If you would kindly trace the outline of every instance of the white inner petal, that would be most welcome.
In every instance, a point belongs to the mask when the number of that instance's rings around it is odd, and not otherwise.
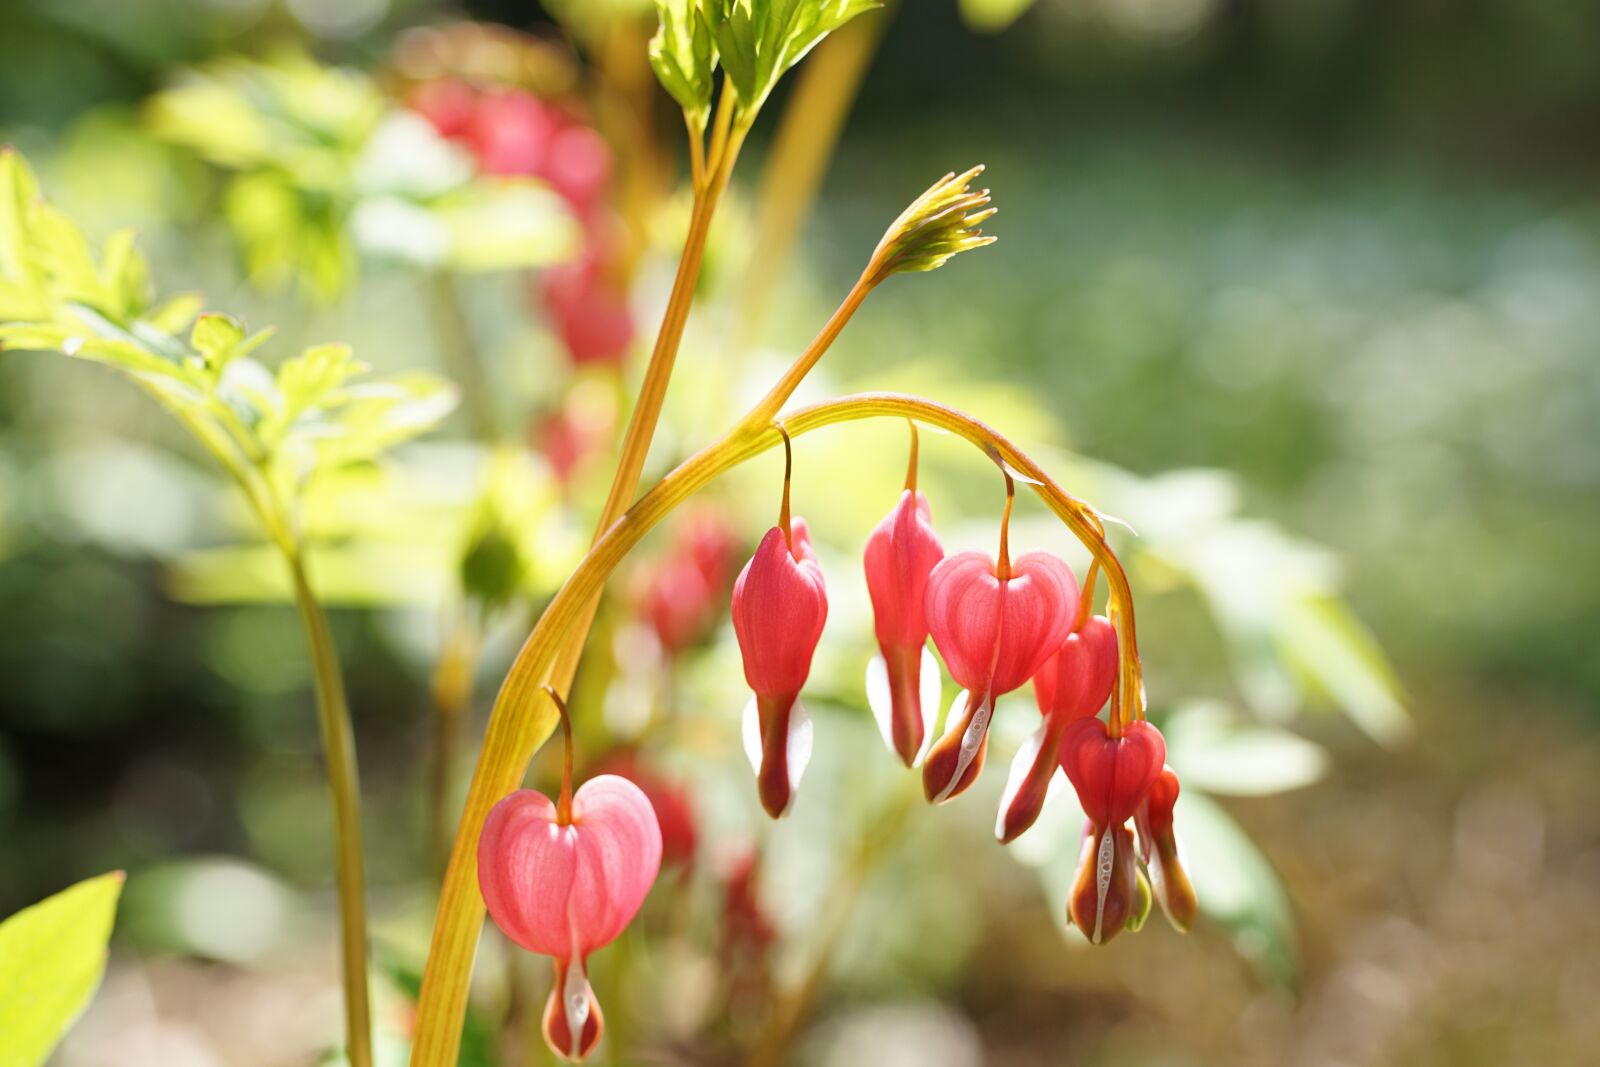
[[[762,759],[762,746],[758,702],[757,696],[752,695],[744,710],[742,718],[742,738],[745,752],[753,770],[759,775]]]
[[[790,788],[789,804],[781,814],[785,814],[793,804],[803,772],[809,763],[813,750],[813,725],[807,710],[797,696],[791,708],[787,741],[787,763]],[[757,697],[752,696],[743,713],[742,728],[742,739],[747,758],[756,774],[760,774],[763,754],[762,735]]]
[[[867,665],[865,683],[867,701],[886,745],[894,752],[895,747],[893,737],[893,700],[886,662],[881,654],[874,655]]]
[[[562,993],[562,997],[571,1043],[570,1053],[573,1059],[581,1058],[582,1035],[590,1012],[589,988],[581,957],[576,957],[570,962]]]
[[[933,742],[935,726],[938,717],[942,686],[942,681],[939,666],[930,649],[924,644],[921,657],[920,697],[923,720],[923,741],[912,766],[920,766]]]
[[[1041,725],[1021,746],[1012,761],[1006,786],[1002,796],[996,823],[996,835],[998,839],[1004,839],[1006,815],[1034,764],[1046,738],[1047,722],[1041,716]]]

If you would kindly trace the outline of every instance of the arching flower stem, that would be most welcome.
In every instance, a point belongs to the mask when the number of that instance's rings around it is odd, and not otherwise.
[[[1074,633],[1081,632],[1093,611],[1093,605],[1097,589],[1100,565],[1098,560],[1092,560],[1084,580],[1073,628]]]
[[[1000,539],[996,562],[995,577],[1003,583],[1011,578],[1011,562],[1009,550],[1009,524],[1015,498],[1015,481],[1002,464],[1001,469],[1005,484],[1005,499],[1001,518]]]
[[[782,440],[785,457],[783,487],[778,525],[782,529],[785,541],[792,555],[794,550],[791,522],[791,491],[793,458],[792,453],[792,442],[781,421],[773,423]]]
[[[556,820],[557,824],[563,826],[571,825],[572,819],[572,784],[574,768],[574,748],[573,735],[569,711],[564,701],[550,685],[542,687],[554,704],[558,713],[563,734],[564,747],[562,781],[556,809],[557,813]]]
[[[419,1005],[413,1049],[412,1067],[447,1067],[455,1062],[471,969],[485,909],[477,890],[476,854],[478,833],[495,801],[519,786],[533,754],[555,726],[554,717],[533,700],[555,660],[571,640],[574,626],[584,623],[609,574],[649,530],[716,477],[781,442],[768,420],[753,426],[749,416],[725,436],[671,471],[611,525],[553,598],[516,657],[497,696],[445,878]],[[865,392],[797,409],[784,417],[785,432],[793,437],[836,423],[878,417],[909,418],[950,431],[998,458],[1028,481],[1036,493],[1086,547],[1105,574],[1111,591],[1110,617],[1118,632],[1120,657],[1118,682],[1113,691],[1113,736],[1120,729],[1119,710],[1131,705],[1142,718],[1142,691],[1131,592],[1124,568],[1106,541],[1103,527],[1091,508],[1062,489],[1048,473],[1009,440],[979,420],[937,402],[906,394]]]
[[[910,435],[910,444],[906,478],[904,489],[916,493],[917,489],[919,457],[919,435],[915,421],[907,419]]]

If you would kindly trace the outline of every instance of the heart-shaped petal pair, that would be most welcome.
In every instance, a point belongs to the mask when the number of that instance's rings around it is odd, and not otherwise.
[[[1118,666],[1118,643],[1115,629],[1105,616],[1094,616],[1085,620],[1083,625],[1069,636],[1033,677],[1036,700],[1042,715],[1063,715],[1070,719],[1095,715],[1106,702],[1116,681]]]
[[[1064,642],[1071,630],[1079,596],[1075,579],[1066,563],[1045,552],[1030,552],[1011,563],[1007,578],[996,577],[994,560],[980,552],[966,552],[945,558],[930,575],[925,606],[930,631],[952,677],[968,690],[948,719],[945,732],[932,746],[923,765],[924,792],[931,802],[940,803],[966,791],[981,769],[995,698],[1024,684]]]
[[[1076,790],[1083,810],[1097,830],[1120,825],[1132,818],[1160,774],[1165,760],[1165,742],[1158,729],[1146,721],[1135,721],[1125,726],[1120,737],[1110,737],[1105,722],[1097,718],[1082,718],[1069,723],[1061,741],[1060,763]]]
[[[531,789],[512,793],[495,805],[485,822],[478,844],[478,881],[488,911],[502,931],[522,948],[556,958],[558,979],[545,1017],[546,1033],[554,1050],[568,1059],[582,1059],[599,1039],[603,1022],[586,977],[584,962],[590,953],[613,940],[636,914],[658,873],[663,843],[656,815],[646,795],[630,781],[613,775],[600,775],[583,784],[572,797],[571,822],[561,824],[555,803]]]
[[[1007,578],[997,578],[995,560],[981,552],[964,552],[945,558],[931,573],[924,602],[928,628],[952,678],[965,689],[998,697],[1025,684],[1070,635],[1078,599],[1077,581],[1065,562],[1046,552],[1030,552],[1011,562]]]

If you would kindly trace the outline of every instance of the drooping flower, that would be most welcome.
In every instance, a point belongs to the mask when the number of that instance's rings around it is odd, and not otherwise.
[[[760,890],[761,852],[752,844],[735,853],[720,872],[722,905],[718,957],[718,971],[726,986],[729,1014],[735,1016],[760,1014],[769,1009],[772,983],[772,949],[778,938],[777,926],[762,899]]]
[[[632,314],[625,297],[609,278],[597,255],[591,252],[577,260],[549,268],[539,282],[538,294],[543,309],[550,317],[574,366],[617,364],[621,361],[633,339],[634,329]]]
[[[713,511],[703,510],[680,522],[673,545],[645,571],[639,596],[640,610],[666,654],[677,653],[700,639],[711,627],[721,596],[725,596],[735,548],[734,538],[725,521]]]
[[[1014,758],[997,820],[996,835],[1007,844],[1033,825],[1044,805],[1051,780],[1060,765],[1060,743],[1068,725],[1076,719],[1095,715],[1105,703],[1116,680],[1118,665],[1116,631],[1103,615],[1086,618],[1034,676],[1034,690],[1043,721]]]
[[[513,176],[535,176],[543,173],[560,122],[553,110],[536,96],[521,90],[498,90],[482,94],[463,134],[483,171],[490,174]]]
[[[938,714],[940,678],[937,664],[927,646],[929,630],[925,612],[925,596],[930,574],[944,556],[942,545],[933,530],[927,498],[915,488],[916,458],[916,431],[913,423],[912,451],[906,487],[897,505],[868,536],[864,556],[867,584],[874,611],[875,630],[879,651],[867,668],[867,699],[886,742],[908,767],[917,766]]]
[[[477,102],[477,93],[471,86],[455,78],[441,77],[417,85],[408,96],[407,102],[410,107],[428,120],[440,136],[450,138],[464,136],[473,118]]]
[[[648,797],[633,783],[613,775],[594,776],[573,793],[571,734],[565,708],[551,691],[560,711],[567,750],[562,790],[556,804],[539,792],[524,789],[499,800],[485,821],[478,845],[478,880],[488,912],[505,934],[522,948],[553,957],[555,980],[543,1017],[544,1036],[557,1056],[577,1063],[591,1053],[603,1034],[603,1016],[586,974],[588,955],[615,939],[636,914],[657,875],[662,855],[662,834]]]
[[[603,137],[590,126],[574,122],[562,127],[551,140],[544,176],[580,217],[587,218],[602,202],[610,182],[612,162],[611,150]]]
[[[1176,774],[1169,765],[1163,769],[1152,785],[1144,804],[1136,814],[1135,823],[1138,829],[1141,853],[1149,871],[1155,898],[1170,922],[1176,929],[1185,932],[1191,927],[1198,910],[1197,896],[1185,868],[1181,846],[1174,827],[1174,808],[1181,788]]]
[[[698,842],[698,820],[692,795],[682,782],[670,777],[632,748],[618,748],[595,765],[596,776],[614,775],[632,782],[645,794],[656,814],[662,840],[661,863],[663,868],[677,867],[687,869],[693,866]]]
[[[1069,724],[1061,741],[1060,762],[1075,790],[1087,818],[1084,843],[1068,908],[1070,920],[1095,944],[1104,943],[1131,923],[1141,921],[1139,872],[1132,834],[1125,825],[1141,808],[1163,768],[1166,747],[1160,732],[1147,721],[1126,723],[1119,736],[1112,736],[1105,722],[1097,718],[1080,718]]]
[[[744,744],[758,775],[758,787],[763,807],[775,819],[787,812],[812,751],[811,718],[799,699],[828,613],[825,582],[803,519],[795,517],[787,530],[782,524],[769,530],[736,581],[732,598],[732,619],[742,656],[746,680],[754,695],[743,714]]]
[[[545,414],[530,427],[531,445],[547,459],[558,482],[565,491],[613,440],[617,417],[615,389],[605,382],[580,380],[569,390],[560,407]]]
[[[1008,550],[1008,525],[1014,490],[1010,475],[1006,473],[1007,495],[998,561],[980,552],[964,552],[945,558],[930,574],[925,597],[926,623],[953,679],[965,689],[952,707],[945,733],[933,744],[922,767],[924,790],[930,802],[941,803],[964,791],[975,780],[984,760],[995,699],[1025,684],[1061,646],[1072,629],[1078,602],[1077,582],[1066,562],[1046,552],[1030,552],[1012,562]]]

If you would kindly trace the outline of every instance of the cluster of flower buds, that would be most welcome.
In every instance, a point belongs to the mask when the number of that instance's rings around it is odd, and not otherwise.
[[[619,363],[635,333],[632,318],[616,274],[614,224],[607,209],[612,171],[612,152],[602,136],[588,123],[525,90],[509,88],[481,90],[461,80],[443,77],[419,84],[409,96],[409,105],[431,122],[440,135],[465,145],[485,174],[535,177],[545,181],[564,199],[585,230],[585,244],[576,259],[546,271],[535,290],[574,365]]]
[[[580,1061],[594,1049],[603,1033],[603,1016],[586,974],[588,955],[614,940],[634,917],[658,874],[663,854],[663,836],[652,801],[631,780],[610,774],[592,777],[574,793],[572,786],[572,737],[566,708],[553,691],[548,691],[560,713],[566,748],[561,792],[556,803],[532,789],[515,792],[498,801],[485,821],[478,844],[478,883],[488,911],[502,931],[522,948],[553,958],[555,979],[543,1016],[543,1033],[551,1049],[564,1060]]]
[[[1143,921],[1154,898],[1179,929],[1187,929],[1195,914],[1195,900],[1172,826],[1179,781],[1165,762],[1165,743],[1156,727],[1137,716],[1126,722],[1113,695],[1119,672],[1118,637],[1112,621],[1090,612],[1097,569],[1090,569],[1090,590],[1082,596],[1070,566],[1052,554],[1034,551],[1012,559],[1007,538],[1015,485],[1008,470],[998,557],[972,551],[945,556],[926,499],[916,488],[916,432],[913,424],[911,459],[899,503],[870,534],[863,556],[879,651],[867,667],[866,696],[888,746],[907,767],[919,766],[928,802],[942,804],[970,788],[983,767],[996,699],[1032,681],[1042,722],[1014,759],[997,818],[996,835],[1005,844],[1036,822],[1058,768],[1066,773],[1088,818],[1068,918],[1097,944]],[[734,588],[733,612],[748,681],[755,694],[745,719],[746,746],[757,769],[762,804],[775,818],[788,810],[811,747],[811,727],[799,698],[828,611],[824,580],[801,521],[789,517],[789,470],[787,466],[780,524],[769,532]],[[926,645],[930,636],[960,692],[939,737],[933,737],[941,687],[939,668]],[[1111,699],[1110,721],[1097,717]]]

